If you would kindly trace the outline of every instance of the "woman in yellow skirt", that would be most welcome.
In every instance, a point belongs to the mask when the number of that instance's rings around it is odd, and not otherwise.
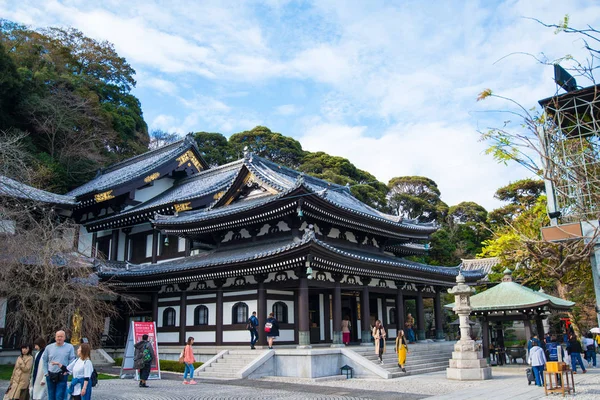
[[[400,369],[401,367],[402,372],[406,372],[404,367],[406,359],[408,352],[408,348],[405,336],[404,335],[404,331],[400,330],[396,338],[395,347],[395,351],[398,356],[398,365]]]

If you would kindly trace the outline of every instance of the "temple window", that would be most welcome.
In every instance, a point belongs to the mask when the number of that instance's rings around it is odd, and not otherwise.
[[[388,317],[389,324],[395,324],[396,322],[396,309],[394,308],[390,308],[389,313],[389,319]]]
[[[175,321],[176,319],[176,312],[173,308],[169,307],[170,308],[166,308],[163,312],[163,326],[166,327],[172,327],[176,325]]]
[[[247,304],[242,302],[237,302],[232,308],[232,324],[239,324],[246,323],[246,322],[248,318],[248,308]]]
[[[273,312],[276,319],[281,323],[288,323],[288,308],[286,304],[282,302],[277,302],[273,304],[272,312]]]
[[[209,311],[207,307],[203,305],[202,305],[195,307],[194,314],[194,325],[208,325],[208,315]]]

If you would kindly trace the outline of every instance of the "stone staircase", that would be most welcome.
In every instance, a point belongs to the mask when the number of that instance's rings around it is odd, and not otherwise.
[[[409,353],[406,361],[405,368],[407,372],[403,373],[397,365],[397,356],[394,352],[394,342],[388,342],[386,345],[386,352],[383,356],[384,365],[380,365],[378,357],[375,353],[374,346],[356,347],[352,347],[351,349],[373,363],[390,372],[392,378],[396,378],[409,375],[413,375],[439,371],[444,371],[449,365],[449,360],[452,356],[452,353],[455,342],[437,342],[427,343],[409,344]]]
[[[204,365],[194,374],[196,378],[203,379],[239,379],[241,370],[254,360],[265,353],[267,351],[253,350],[232,350],[220,357],[208,362]]]
[[[107,366],[113,366],[115,363],[113,359],[103,350],[98,349],[96,350],[92,350],[90,356],[92,363],[96,369],[96,367]]]

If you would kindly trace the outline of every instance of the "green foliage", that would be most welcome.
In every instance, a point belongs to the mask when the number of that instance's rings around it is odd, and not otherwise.
[[[147,128],[138,99],[130,93],[136,82],[133,77],[135,72],[125,59],[119,56],[111,43],[97,41],[72,28],[51,28],[36,30],[5,20],[0,21],[0,129],[14,128],[30,134],[30,150],[37,162],[31,166],[44,177],[39,181],[45,184],[44,188],[64,191],[80,184],[91,178],[96,169],[105,165],[146,151],[149,141]]]
[[[232,135],[229,139],[229,144],[232,152],[235,158],[240,158],[246,148],[252,153],[288,167],[297,168],[300,164],[303,155],[303,151],[300,143],[291,137],[287,137],[279,133],[272,132],[269,128],[262,126],[257,126],[251,130]]]
[[[211,166],[215,166],[222,165],[233,160],[232,151],[226,138],[220,133],[197,132],[193,134],[202,155],[206,162]]]
[[[161,371],[167,371],[183,373],[185,368],[185,364],[183,363],[179,363],[178,361],[168,360],[160,360],[160,367]],[[201,362],[195,362],[194,364],[194,368],[197,368],[204,364]]]
[[[388,184],[389,192],[388,206],[398,214],[406,218],[417,219],[421,222],[442,221],[448,213],[448,207],[440,198],[440,192],[435,182],[429,178],[418,176],[409,176],[405,177],[396,177],[391,179]]]
[[[487,218],[487,212],[485,208],[473,202],[462,202],[457,205],[450,207],[448,213],[448,217],[455,223],[473,223],[478,224],[486,222]]]

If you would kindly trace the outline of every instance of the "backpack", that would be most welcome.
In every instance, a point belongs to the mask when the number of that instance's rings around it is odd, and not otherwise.
[[[96,386],[98,382],[98,374],[94,367],[90,378],[90,382],[92,387],[96,387]]]
[[[267,333],[271,332],[271,330],[273,326],[271,322],[267,322],[265,325],[264,329]]]
[[[253,330],[253,326],[252,319],[250,318],[248,318],[247,323],[245,329],[248,330]]]
[[[149,348],[145,347],[147,348],[144,348],[143,353],[142,360],[143,358],[144,363],[148,363],[152,361],[152,354]]]

